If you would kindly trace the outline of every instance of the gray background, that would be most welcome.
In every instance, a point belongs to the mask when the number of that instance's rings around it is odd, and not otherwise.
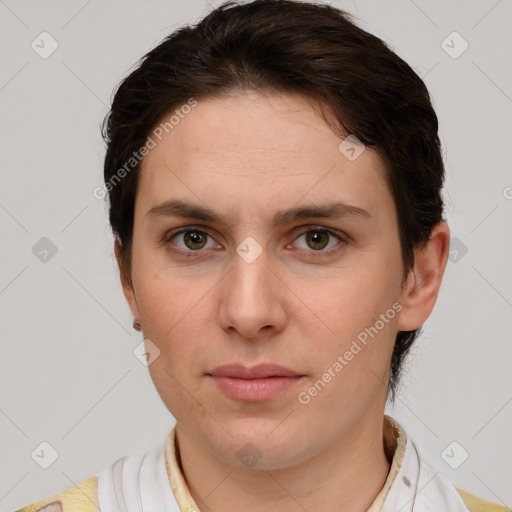
[[[91,191],[102,182],[103,147],[98,126],[107,112],[112,90],[139,58],[179,25],[196,21],[211,9],[205,0],[127,1],[42,1],[0,0],[0,108],[1,112],[0,265],[0,307],[2,338],[0,401],[0,510],[8,511],[61,490],[95,473],[118,458],[160,446],[175,421],[156,394],[147,369],[132,353],[143,337],[131,328],[132,319],[120,287],[104,202],[95,199]],[[424,457],[452,481],[482,498],[511,506],[512,414],[512,331],[512,190],[511,155],[512,67],[511,1],[384,1],[330,2],[355,14],[363,27],[387,41],[427,81],[438,114],[448,176],[444,195],[454,248],[436,306],[414,351],[395,406],[387,408],[417,443]],[[45,440],[58,451],[58,459],[47,469],[42,469],[30,455]],[[30,45],[45,30],[59,43],[56,51],[44,60]],[[456,59],[447,54],[441,43],[456,30],[470,46]],[[42,262],[31,249],[45,236],[58,248]],[[465,449],[470,457],[454,470],[441,455],[451,442],[457,441],[450,461],[459,460]],[[445,42],[459,52],[462,41],[452,37]]]

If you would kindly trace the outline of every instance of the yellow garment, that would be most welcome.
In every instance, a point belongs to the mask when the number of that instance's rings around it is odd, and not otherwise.
[[[96,475],[50,497],[36,502],[16,511],[17,512],[99,512],[97,485],[98,477]],[[384,485],[367,512],[380,512],[390,489],[401,467],[404,457],[407,437],[406,433],[399,423],[387,414],[384,418],[383,438],[386,455],[391,463],[390,470]],[[201,512],[190,493],[183,474],[180,457],[179,448],[176,443],[176,431],[174,427],[166,438],[164,450],[166,470],[173,493],[182,512]],[[512,512],[512,510],[497,504],[483,500],[454,485],[454,487],[461,497],[470,512]]]
[[[511,509],[504,507],[503,506],[485,501],[471,494],[455,485],[454,486],[457,491],[461,496],[464,502],[468,508],[471,512],[511,512]]]
[[[93,476],[78,483],[48,498],[40,500],[21,509],[15,512],[99,512],[99,506],[97,492],[97,476]]]

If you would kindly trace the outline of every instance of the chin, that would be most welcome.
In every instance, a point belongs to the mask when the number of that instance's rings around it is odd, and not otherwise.
[[[300,463],[304,457],[304,452],[308,450],[307,443],[307,436],[304,429],[304,425],[292,425],[291,418],[285,419],[254,418],[247,417],[242,419],[222,422],[226,430],[222,439],[211,440],[212,448],[218,457],[231,464],[244,468],[258,470],[269,470],[282,469],[294,466]],[[231,437],[227,432],[232,433]]]

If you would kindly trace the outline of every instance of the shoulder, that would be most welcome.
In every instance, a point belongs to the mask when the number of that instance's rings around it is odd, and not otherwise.
[[[512,512],[509,508],[490,502],[486,501],[475,496],[453,484],[454,487],[458,493],[461,497],[470,512]]]
[[[49,497],[39,500],[20,509],[14,512],[97,512],[99,509],[98,496],[98,476],[95,475],[80,482]]]

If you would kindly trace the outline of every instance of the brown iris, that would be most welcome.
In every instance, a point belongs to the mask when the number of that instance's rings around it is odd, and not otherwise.
[[[312,248],[317,250],[322,249],[328,244],[328,240],[329,236],[327,232],[320,230],[313,230],[308,232],[306,238],[307,242]],[[325,243],[322,243],[322,238],[324,239]]]
[[[195,250],[200,249],[205,246],[206,240],[206,233],[200,231],[193,230],[185,232],[184,240],[188,248]],[[190,246],[189,244],[190,241]]]

